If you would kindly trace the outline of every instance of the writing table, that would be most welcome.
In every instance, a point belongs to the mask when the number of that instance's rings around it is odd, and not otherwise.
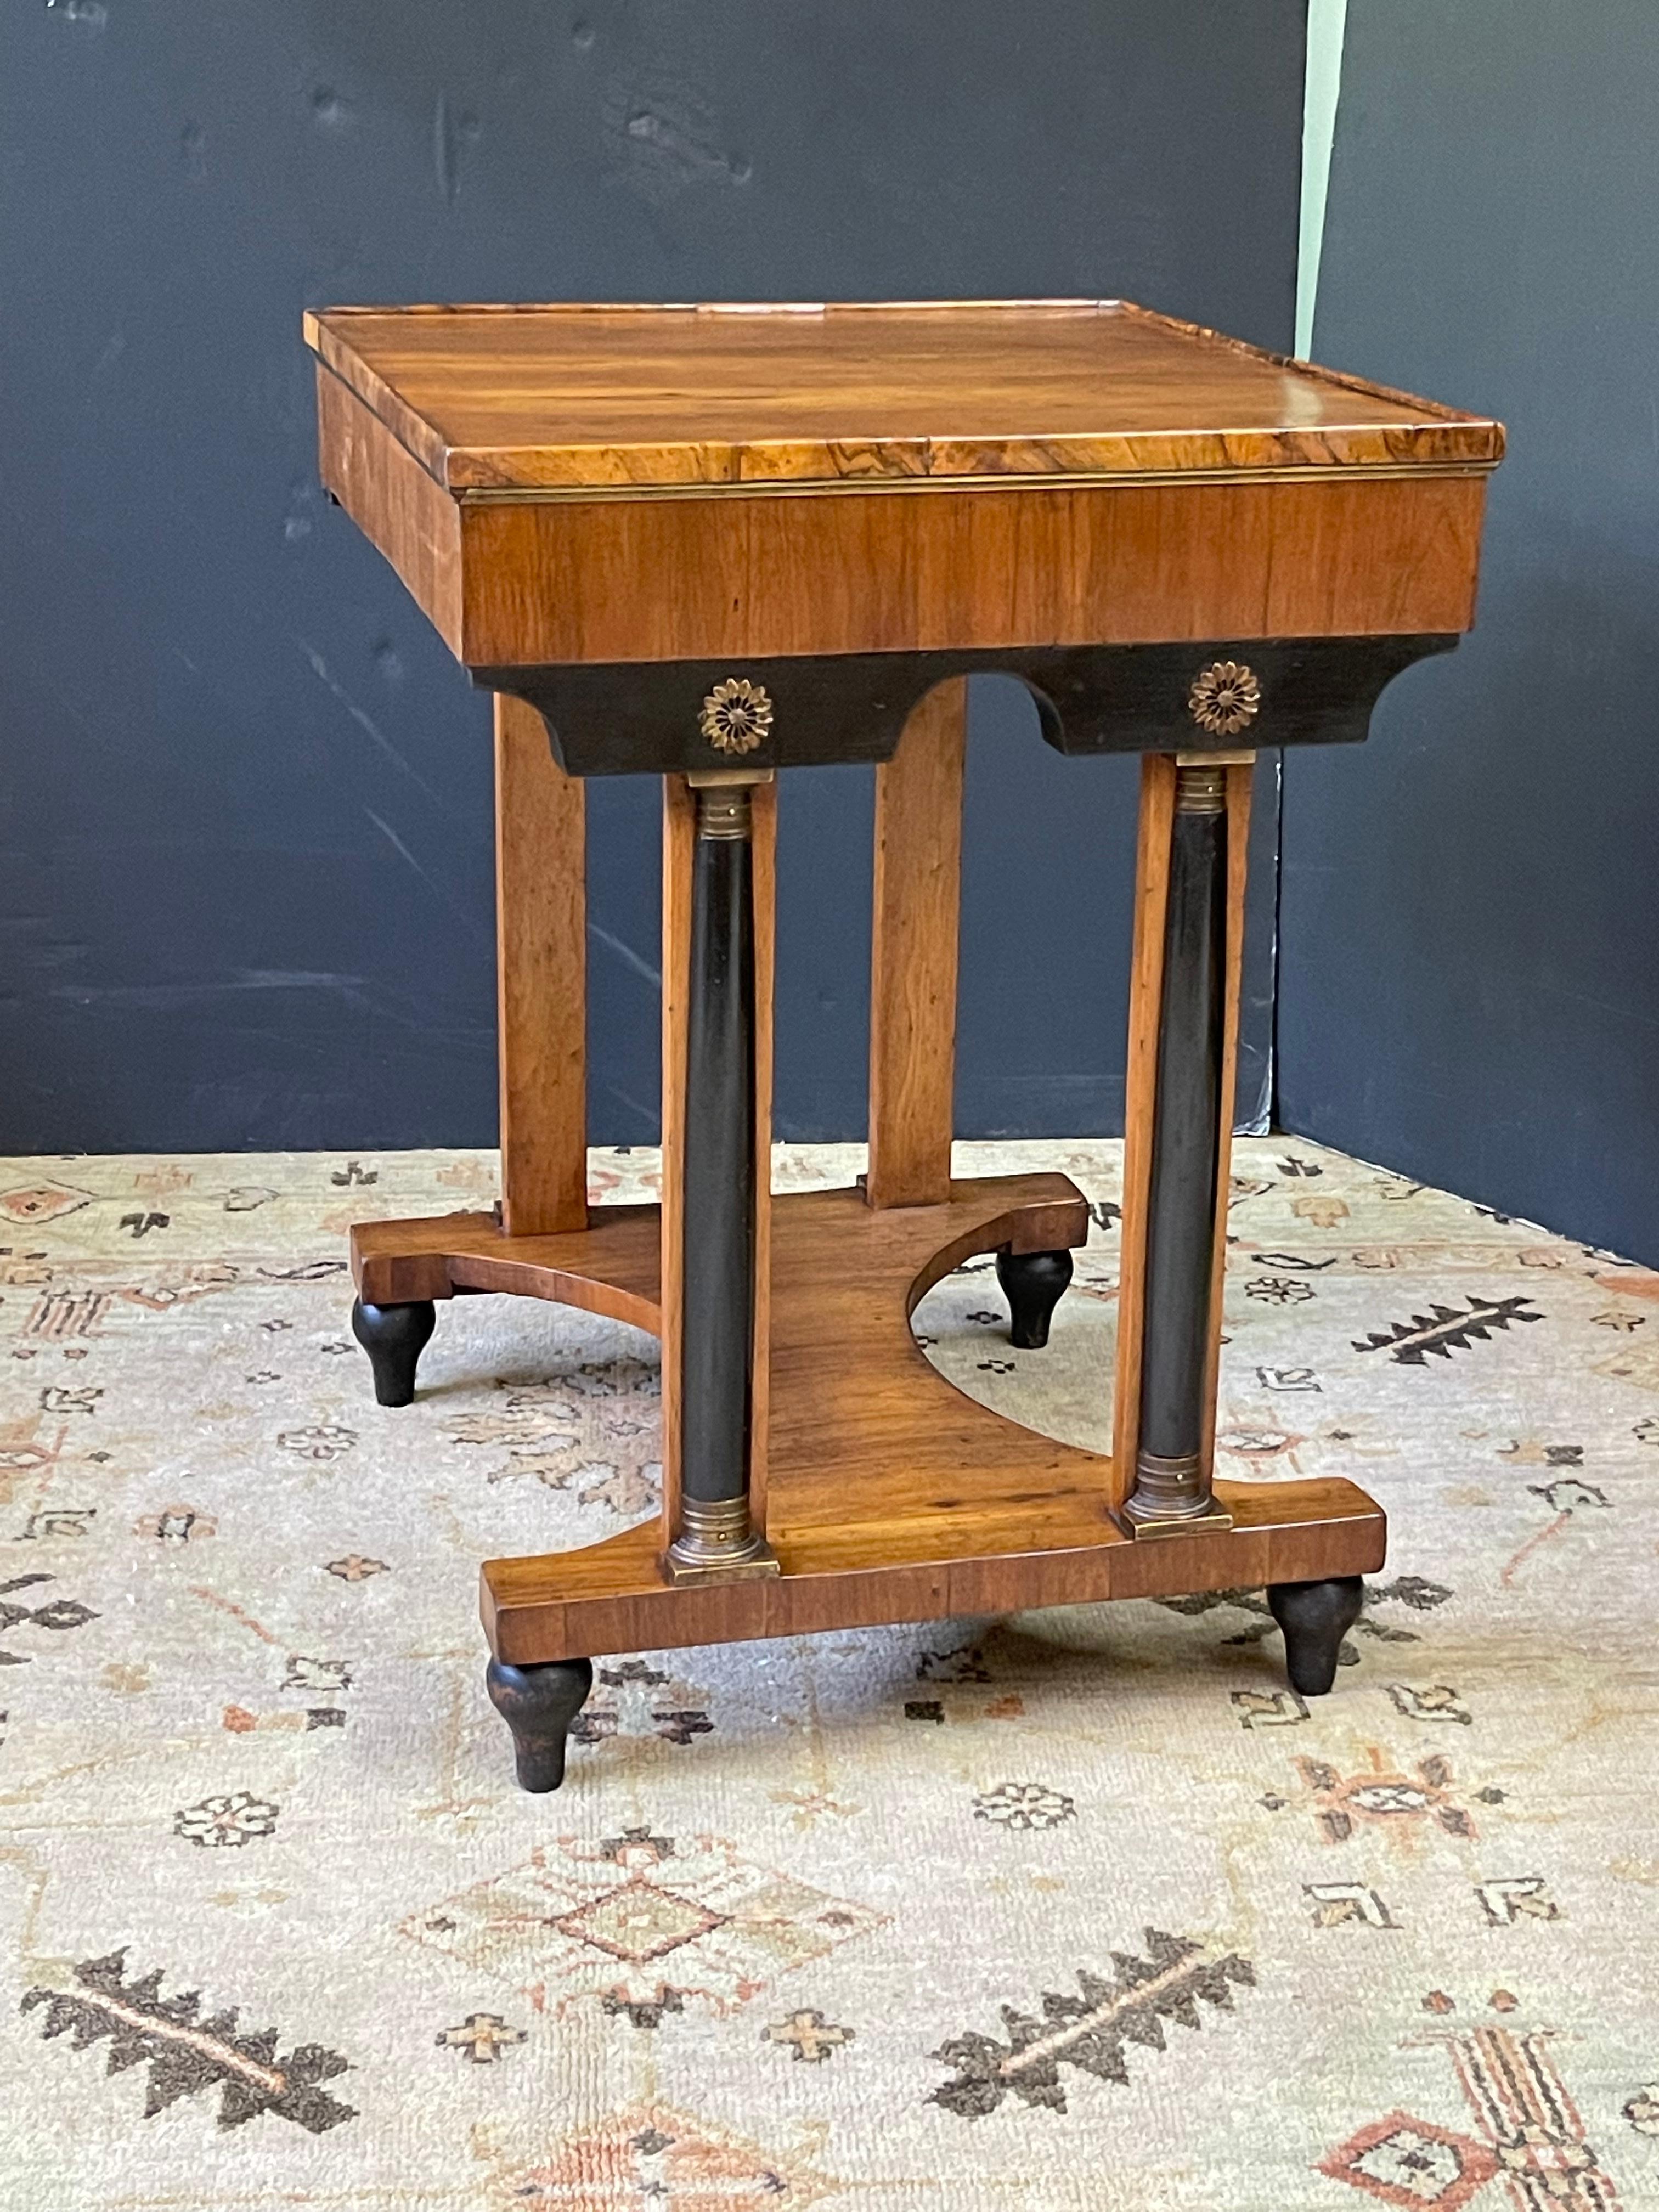
[[[1363,740],[1382,686],[1410,664],[1451,647],[1472,621],[1486,477],[1503,452],[1499,425],[1275,356],[1122,302],[1066,301],[867,306],[345,307],[307,318],[317,370],[324,483],[392,564],[474,680],[495,691],[502,1194],[496,1212],[362,1225],[353,1232],[354,1322],[383,1405],[407,1403],[438,1300],[485,1291],[567,1302],[653,1331],[663,1342],[664,1497],[660,1520],[577,1552],[484,1564],[489,1692],[511,1727],[524,1786],[556,1788],[595,1654],[1089,1601],[1266,1585],[1298,1692],[1322,1693],[1386,1540],[1382,1510],[1350,1481],[1217,1482],[1212,1470],[1252,748]],[[953,1182],[951,1104],[966,677],[994,669],[1023,678],[1059,751],[1142,755],[1113,1450],[1097,1455],[1013,1425],[954,1390],[916,1348],[908,1317],[927,1288],[969,1256],[994,1252],[1016,1345],[1039,1351],[1088,1225],[1082,1194],[1055,1173]],[[772,1197],[769,1184],[775,833],[781,786],[794,767],[871,762],[877,781],[868,1172],[858,1188]],[[662,1205],[589,1207],[586,1183],[583,780],[623,772],[661,776],[664,790]]]

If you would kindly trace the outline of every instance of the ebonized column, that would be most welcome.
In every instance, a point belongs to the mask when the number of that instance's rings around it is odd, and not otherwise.
[[[1227,836],[1225,768],[1180,766],[1173,821],[1160,1003],[1147,1232],[1139,1435],[1133,1489],[1123,1509],[1127,1518],[1146,1531],[1212,1514],[1210,1475],[1202,1454],[1217,1215],[1220,1099],[1225,1014]]]
[[[666,1557],[674,1580],[776,1570],[776,1560],[751,1524],[748,1486],[754,1320],[757,1182],[755,961],[750,790],[750,782],[723,780],[698,784],[693,868],[683,1154],[680,1437],[680,1526]]]

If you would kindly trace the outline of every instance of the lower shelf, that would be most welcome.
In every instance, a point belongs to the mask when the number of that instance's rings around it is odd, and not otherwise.
[[[1386,1556],[1386,1519],[1375,1502],[1346,1480],[1216,1486],[1233,1526],[1149,1540],[1127,1537],[1111,1515],[1118,1489],[1112,1461],[1024,1429],[968,1398],[932,1368],[913,1340],[908,1317],[924,1291],[965,1260],[1004,1245],[1036,1251],[1081,1244],[1087,1228],[1085,1201],[1066,1177],[1048,1174],[963,1181],[944,1206],[872,1211],[857,1189],[802,1193],[774,1200],[771,1278],[770,1421],[765,1526],[783,1572],[769,1579],[671,1587],[661,1575],[662,1530],[656,1521],[582,1550],[485,1563],[482,1614],[495,1656],[513,1665],[968,1613],[1349,1577],[1376,1571]],[[364,1298],[386,1304],[483,1290],[556,1299],[661,1332],[656,1207],[595,1207],[586,1228],[552,1237],[507,1237],[489,1214],[366,1224],[353,1233],[353,1268]]]
[[[792,1194],[774,1200],[767,1532],[783,1568],[777,1578],[671,1588],[660,1575],[661,1527],[654,1522],[580,1551],[486,1563],[482,1612],[494,1654],[512,1665],[966,1613],[1346,1577],[1376,1571],[1384,1559],[1387,1527],[1380,1507],[1344,1480],[1217,1486],[1234,1526],[1152,1540],[1128,1538],[1110,1515],[1117,1489],[1112,1461],[1024,1430],[964,1396],[928,1364],[909,1333],[908,1315],[924,1291],[965,1259],[1008,1243],[1025,1250],[1082,1243],[1087,1222],[1082,1197],[1063,1176],[1036,1175],[958,1182],[945,1206],[872,1211],[855,1189]],[[363,1295],[381,1303],[487,1289],[557,1299],[660,1330],[655,1208],[595,1208],[586,1230],[538,1238],[507,1238],[489,1215],[369,1225],[354,1237],[354,1264]]]

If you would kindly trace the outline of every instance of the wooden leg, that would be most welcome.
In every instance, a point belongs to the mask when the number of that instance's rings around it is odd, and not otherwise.
[[[911,713],[892,759],[878,768],[872,927],[867,1202],[877,1208],[943,1203],[950,1200],[957,968],[960,866],[967,685],[960,679],[935,687]]]
[[[416,1372],[420,1355],[434,1331],[435,1307],[430,1300],[379,1305],[359,1299],[354,1302],[351,1316],[352,1332],[370,1358],[376,1401],[383,1407],[398,1407],[410,1404],[414,1398]]]
[[[492,1659],[485,1672],[488,1693],[512,1733],[519,1785],[530,1793],[545,1793],[557,1790],[564,1779],[568,1733],[592,1686],[592,1666],[585,1657],[520,1668]]]
[[[580,1230],[586,1225],[585,791],[580,780],[567,776],[552,756],[546,725],[536,709],[500,693],[495,701],[498,995],[502,1227],[512,1237]]]
[[[996,1254],[996,1273],[1011,1310],[1010,1343],[1018,1349],[1040,1349],[1047,1346],[1053,1313],[1072,1279],[1074,1266],[1069,1249],[1017,1253],[1006,1247]]]
[[[665,1559],[671,1579],[682,1581],[778,1571],[778,1564],[753,1517],[750,1480],[755,1418],[758,1234],[763,1167],[757,1125],[757,957],[751,776],[725,770],[690,779],[695,798],[684,988],[684,1071],[665,1066],[665,1082],[677,1082],[678,1281],[665,1286],[677,1307],[677,1515]]]
[[[1333,1686],[1343,1638],[1360,1614],[1364,1600],[1362,1577],[1354,1576],[1269,1585],[1267,1593],[1268,1604],[1284,1635],[1287,1674],[1292,1687],[1304,1697],[1328,1694]]]

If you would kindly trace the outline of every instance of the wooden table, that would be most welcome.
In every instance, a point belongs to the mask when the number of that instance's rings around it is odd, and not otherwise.
[[[1252,747],[1363,740],[1380,689],[1408,664],[1453,647],[1472,621],[1486,477],[1503,453],[1498,424],[1291,362],[1117,301],[872,306],[344,308],[314,316],[323,478],[496,704],[502,1195],[495,1212],[362,1225],[352,1233],[356,1324],[382,1405],[407,1403],[439,1300],[479,1291],[554,1299],[638,1324],[663,1340],[665,1497],[660,1521],[577,1552],[484,1564],[489,1691],[511,1727],[526,1788],[556,1788],[595,1653],[1265,1583],[1299,1692],[1322,1693],[1386,1540],[1382,1510],[1346,1480],[1218,1483],[1212,1468]],[[1023,678],[1058,750],[1143,756],[1113,1452],[1094,1455],[1009,1424],[954,1390],[915,1346],[908,1316],[927,1289],[969,1255],[995,1252],[1016,1346],[1040,1349],[1088,1224],[1083,1195],[1055,1173],[953,1182],[950,1163],[965,683],[982,669]],[[769,1184],[775,832],[780,781],[791,768],[838,761],[877,764],[869,1172],[857,1188],[772,1198]],[[665,787],[662,1204],[589,1208],[586,1188],[583,779],[656,774]]]

